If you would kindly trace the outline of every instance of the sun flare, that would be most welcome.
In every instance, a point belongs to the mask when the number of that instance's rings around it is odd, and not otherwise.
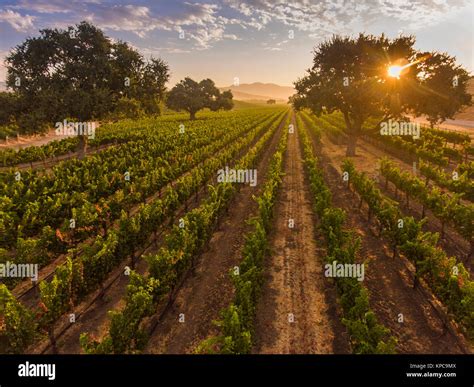
[[[401,73],[403,70],[403,66],[399,66],[395,65],[394,66],[390,66],[388,69],[388,75],[391,77],[398,78],[396,79],[400,78]]]

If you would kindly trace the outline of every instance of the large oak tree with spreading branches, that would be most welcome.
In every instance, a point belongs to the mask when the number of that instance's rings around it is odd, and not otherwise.
[[[450,118],[464,107],[471,105],[471,96],[467,92],[467,83],[470,77],[467,71],[456,63],[455,59],[447,54],[435,52],[421,52],[414,48],[415,40],[414,36],[400,36],[394,39],[390,39],[383,35],[379,36],[361,34],[357,37],[347,37],[335,36],[317,46],[314,50],[313,66],[307,71],[307,75],[295,82],[296,93],[290,100],[296,109],[308,108],[317,115],[339,111],[344,116],[347,139],[347,156],[355,156],[357,139],[361,134],[364,123],[370,118],[379,118],[380,122],[390,119],[400,119],[409,114],[418,116],[425,115],[432,124],[438,123]],[[395,65],[401,70],[398,77],[390,76],[388,68]]]

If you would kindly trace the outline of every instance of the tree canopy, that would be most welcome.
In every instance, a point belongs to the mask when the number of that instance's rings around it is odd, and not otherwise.
[[[412,36],[401,36],[391,40],[383,35],[377,36],[360,34],[357,38],[335,36],[315,48],[312,68],[307,71],[307,75],[295,82],[296,93],[290,100],[296,109],[309,108],[317,115],[339,111],[343,114],[348,138],[347,156],[355,155],[357,137],[361,134],[363,124],[370,117],[382,118],[382,122],[391,118],[403,118],[406,114],[427,115],[429,120],[434,123],[450,118],[463,107],[471,104],[471,97],[467,92],[468,71],[457,65],[454,58],[446,54],[418,51],[413,47],[416,39]]]
[[[221,109],[228,110],[232,109],[233,105],[233,96],[230,90],[222,92],[216,87],[214,82],[210,79],[205,79],[199,82],[199,83],[187,77],[172,88],[168,94],[166,104],[169,108],[178,111],[185,110],[190,114],[190,118],[194,119],[197,112],[202,109],[208,108],[214,112]]]
[[[14,48],[6,58],[7,70],[7,85],[18,96],[17,119],[21,129],[26,132],[35,131],[38,123],[54,123],[70,116],[81,121],[102,118],[124,104],[118,103],[122,98],[137,100],[144,112],[150,114],[159,113],[159,103],[165,92],[165,85],[169,77],[169,66],[159,58],[145,61],[141,54],[122,41],[114,42],[95,26],[87,22],[63,29],[42,29],[38,37],[28,38],[22,43]]]

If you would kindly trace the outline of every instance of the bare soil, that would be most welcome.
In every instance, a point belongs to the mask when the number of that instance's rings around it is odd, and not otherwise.
[[[289,141],[285,159],[285,174],[276,205],[274,219],[274,228],[270,238],[271,253],[266,262],[264,283],[260,300],[257,306],[254,353],[275,354],[345,353],[349,352],[347,336],[338,316],[335,291],[324,276],[324,266],[322,256],[325,252],[315,242],[315,229],[310,192],[305,176],[301,150],[297,132],[289,135]],[[289,219],[294,219],[294,228],[289,228]]]

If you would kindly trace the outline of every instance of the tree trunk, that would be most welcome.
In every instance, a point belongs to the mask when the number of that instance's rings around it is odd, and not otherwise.
[[[343,111],[344,120],[346,125],[347,143],[346,156],[351,157],[356,156],[356,146],[357,138],[360,132],[361,120],[352,121],[347,111]]]
[[[347,139],[348,143],[347,142],[346,156],[351,157],[356,156],[356,151],[357,135],[356,135],[352,133],[348,135]]]
[[[196,116],[196,112],[195,111],[191,111],[190,114],[190,120],[195,120]]]
[[[78,149],[77,147],[79,154],[79,159],[83,159],[85,156],[87,152],[87,137],[84,135],[80,135],[79,138]]]

